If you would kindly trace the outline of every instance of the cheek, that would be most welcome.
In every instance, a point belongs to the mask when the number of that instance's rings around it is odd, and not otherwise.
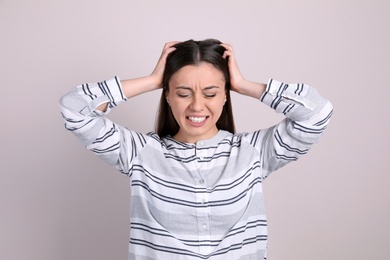
[[[217,106],[215,106],[217,110],[222,111],[224,107],[225,103],[225,98],[220,100],[219,100],[218,104],[215,105]]]
[[[219,107],[219,114],[221,115],[223,111],[224,107],[223,105]]]
[[[174,117],[176,120],[177,121],[182,117],[185,110],[183,104],[177,103],[171,100],[170,104],[170,108]]]

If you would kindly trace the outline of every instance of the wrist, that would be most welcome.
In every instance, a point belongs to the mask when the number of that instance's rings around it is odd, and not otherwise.
[[[266,84],[248,81],[246,80],[244,80],[239,88],[237,92],[243,95],[249,96],[254,98],[259,99],[262,95],[264,92],[266,88]]]
[[[152,74],[148,76],[147,75],[147,80],[150,90],[155,90],[161,88],[162,88],[162,78],[158,75]]]

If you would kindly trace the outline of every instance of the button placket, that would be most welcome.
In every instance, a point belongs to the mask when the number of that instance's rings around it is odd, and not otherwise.
[[[199,241],[210,241],[211,237],[210,222],[210,213],[211,213],[209,205],[209,196],[208,189],[206,188],[196,194],[196,199],[198,203],[197,212],[198,231],[199,237]],[[200,247],[200,252],[205,254],[210,252],[212,246],[208,246],[204,244]]]
[[[204,192],[204,193],[202,192],[197,194],[197,198],[196,198],[198,202],[199,202],[201,206],[208,208],[209,196],[208,192]]]
[[[192,162],[196,171],[193,176],[196,187],[197,185],[198,191],[196,194],[196,214],[198,229],[198,236],[199,241],[204,241],[201,246],[199,246],[200,253],[207,254],[211,252],[212,247],[208,244],[211,239],[210,218],[211,211],[209,205],[209,195],[207,186],[208,184],[206,180],[202,174],[201,169],[205,164],[201,163],[207,155],[207,150],[203,149],[205,142],[200,140],[195,146],[195,153],[196,159]]]
[[[198,217],[198,223],[199,241],[209,241],[211,240],[210,219],[209,212],[210,214],[209,207],[203,207],[205,208],[200,208],[199,211],[200,215]],[[211,250],[211,246],[206,246],[205,244],[199,248],[202,253],[209,253]]]
[[[205,158],[204,154],[205,152],[204,150],[200,149],[200,148],[204,146],[204,141],[199,141],[196,145],[196,154],[199,161],[203,161]]]

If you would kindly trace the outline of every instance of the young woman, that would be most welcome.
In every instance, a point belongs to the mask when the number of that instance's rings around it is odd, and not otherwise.
[[[153,72],[149,76],[121,81],[118,77],[99,83],[81,85],[62,97],[60,102],[66,128],[74,133],[86,147],[129,177],[131,197],[130,208],[130,224],[129,259],[139,260],[164,259],[266,259],[267,235],[267,224],[263,199],[262,182],[273,171],[307,153],[310,147],[317,142],[327,125],[332,113],[332,104],[320,96],[314,88],[304,84],[285,84],[272,79],[266,84],[251,82],[243,78],[237,65],[232,47],[216,40],[190,41],[167,43]],[[105,118],[110,109],[139,94],[158,89],[162,89],[158,118],[155,132],[144,134],[129,130]],[[270,128],[249,133],[235,133],[230,96],[231,91],[255,98],[286,116],[284,120]]]

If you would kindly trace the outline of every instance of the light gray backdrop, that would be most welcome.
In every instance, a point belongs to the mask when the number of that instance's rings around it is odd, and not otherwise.
[[[78,84],[104,80],[116,75],[125,78],[144,76],[152,71],[165,42],[173,40],[216,38],[233,45],[242,73],[250,80],[265,82],[271,77],[288,83],[303,82],[314,86],[334,103],[335,114],[323,139],[307,156],[273,174],[265,183],[265,195],[269,221],[269,260],[369,259],[390,260],[389,155],[389,117],[390,29],[390,2],[386,0],[278,0],[240,1],[216,0],[204,1],[56,0],[0,0],[0,84],[1,88],[0,183],[0,259],[9,260],[127,259],[129,189],[127,179],[83,148],[70,132],[65,131],[58,107],[59,97]],[[152,131],[159,91],[136,97],[111,113],[110,117],[122,125],[143,132]],[[283,118],[255,100],[233,94],[235,117],[239,131],[249,131],[273,125]]]

